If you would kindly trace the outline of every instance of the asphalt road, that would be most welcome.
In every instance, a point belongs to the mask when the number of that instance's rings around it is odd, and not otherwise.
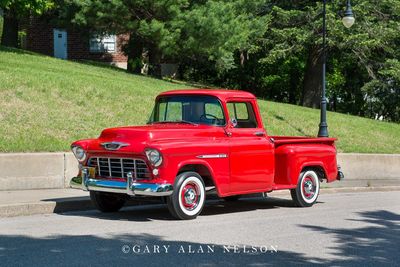
[[[61,214],[41,215],[0,219],[0,266],[24,265],[29,266],[42,265],[119,265],[142,266],[154,265],[175,266],[257,266],[309,264],[344,266],[374,266],[381,265],[400,266],[400,191],[395,191],[383,192],[338,193],[321,195],[317,204],[311,208],[294,208],[286,195],[280,195],[266,199],[246,199],[232,204],[217,200],[209,201],[201,216],[191,221],[174,221],[169,215],[165,205],[155,205],[125,208],[118,213],[102,214],[96,211],[73,212]]]

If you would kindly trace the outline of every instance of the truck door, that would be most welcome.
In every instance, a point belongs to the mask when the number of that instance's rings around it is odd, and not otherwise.
[[[230,136],[229,140],[230,152],[230,189],[231,193],[244,193],[254,191],[267,190],[272,187],[274,172],[274,148],[273,144],[267,136],[264,129],[260,118],[257,119],[255,111],[256,104],[255,100],[233,100],[227,102],[227,108],[231,122],[227,129]]]

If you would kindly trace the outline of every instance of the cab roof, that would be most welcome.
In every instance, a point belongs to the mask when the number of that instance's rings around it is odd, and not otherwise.
[[[158,97],[162,96],[177,95],[206,95],[218,97],[220,100],[224,101],[229,98],[248,98],[255,99],[255,96],[249,92],[237,90],[217,89],[186,89],[182,90],[174,90],[168,91],[161,93]]]

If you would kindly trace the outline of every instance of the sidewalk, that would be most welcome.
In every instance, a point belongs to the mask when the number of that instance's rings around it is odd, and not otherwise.
[[[23,216],[37,214],[44,214],[59,213],[71,211],[77,211],[94,209],[89,197],[89,193],[80,190],[72,189],[43,189],[41,190],[29,190],[7,191],[0,191],[0,217],[6,217]],[[387,180],[387,182],[378,184],[373,182],[368,182],[370,186],[367,186],[367,181],[343,181],[339,183],[325,184],[324,182],[321,186],[321,194],[343,192],[387,191],[400,190],[400,184],[396,181]],[[278,191],[268,194],[270,196],[275,196],[279,197],[288,193],[288,190]],[[143,204],[144,203],[132,202],[127,205]]]
[[[70,189],[42,189],[40,190],[28,190],[6,191],[0,191],[0,217],[8,217],[28,215],[39,214],[59,213],[68,211],[94,209],[88,196],[88,192]]]

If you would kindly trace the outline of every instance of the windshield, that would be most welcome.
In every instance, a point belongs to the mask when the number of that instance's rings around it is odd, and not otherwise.
[[[217,98],[210,96],[202,96],[199,95],[195,96],[167,96],[159,98],[155,106],[152,114],[149,120],[149,123],[165,123],[172,122],[196,124],[203,124],[219,126],[225,125],[225,118],[221,104]]]

